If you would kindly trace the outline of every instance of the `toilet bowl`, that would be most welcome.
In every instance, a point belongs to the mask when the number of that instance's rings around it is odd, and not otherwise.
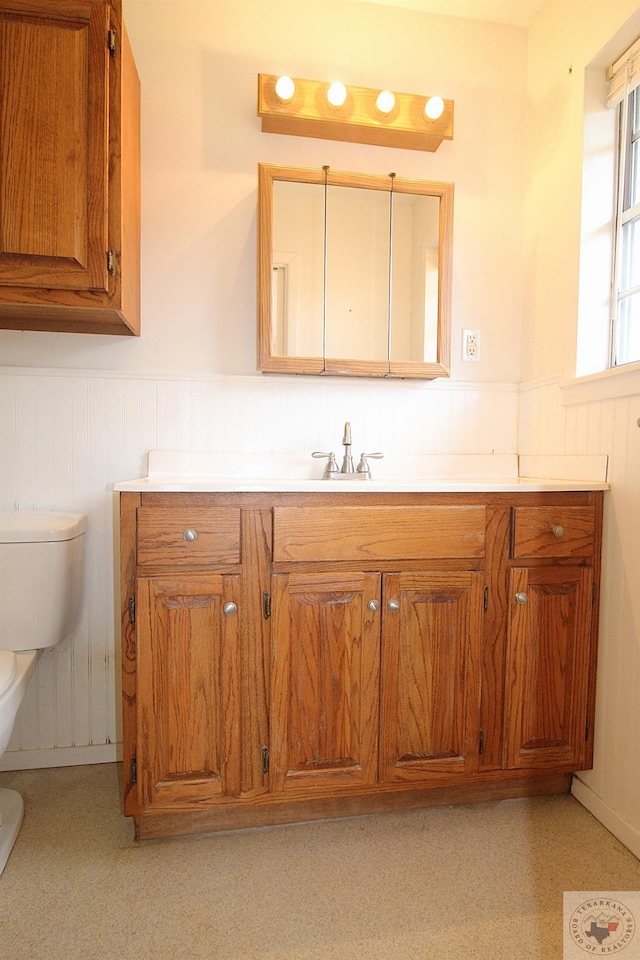
[[[0,650],[0,755],[4,752],[11,736],[17,712],[24,695],[29,680],[34,671],[38,656],[37,650],[17,653]],[[17,791],[0,788],[0,873],[2,872],[19,831],[23,818],[24,805],[22,797]]]
[[[0,755],[5,751],[10,740],[17,713],[38,660],[44,649],[54,646],[70,634],[78,623],[83,590],[86,517],[81,514],[22,511],[0,511],[0,673]],[[22,798],[15,790],[0,789],[0,874],[4,868],[23,820],[24,806]]]
[[[39,655],[37,650],[17,652],[0,649],[0,755],[5,751],[10,739],[16,715],[25,693],[28,682],[34,671]]]

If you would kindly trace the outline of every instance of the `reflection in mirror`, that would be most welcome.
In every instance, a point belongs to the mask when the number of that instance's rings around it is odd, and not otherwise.
[[[272,333],[272,351],[275,356],[323,356],[324,299],[324,220],[325,192],[324,185],[275,180],[273,184]]]
[[[393,192],[392,210],[392,286],[390,319],[391,339],[391,360],[402,361],[437,362],[438,306],[438,263],[440,198]]]
[[[389,212],[390,194],[379,191],[339,186],[329,186],[327,192],[327,223],[326,234],[327,256],[326,291],[326,331],[325,356],[350,360],[388,361],[389,279]]]
[[[431,378],[448,375],[453,185],[361,175],[259,165],[259,368],[266,372],[321,373],[364,376],[394,376]]]

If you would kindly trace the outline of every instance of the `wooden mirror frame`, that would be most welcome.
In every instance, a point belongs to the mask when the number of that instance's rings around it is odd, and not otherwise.
[[[424,181],[331,171],[327,169],[310,169],[258,164],[258,369],[265,373],[432,379],[450,376],[453,204],[454,187],[452,183]],[[393,192],[438,197],[439,201],[438,294],[437,357],[436,362],[416,361],[384,361],[277,355],[272,352],[273,203],[273,185],[276,180],[324,185],[352,187],[389,192],[393,182]]]

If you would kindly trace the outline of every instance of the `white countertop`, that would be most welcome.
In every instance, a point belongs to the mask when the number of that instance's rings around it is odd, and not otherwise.
[[[324,462],[305,456],[258,454],[219,454],[204,452],[150,451],[148,476],[119,482],[114,485],[115,491],[154,492],[310,492],[316,493],[467,492],[540,492],[606,490],[606,457],[519,457],[515,455],[446,455],[392,456],[370,462],[373,479],[322,479]],[[531,473],[543,470],[539,476]]]

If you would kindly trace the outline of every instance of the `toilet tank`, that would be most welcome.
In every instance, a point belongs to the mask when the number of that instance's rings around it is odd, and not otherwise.
[[[0,511],[0,649],[19,651],[51,647],[70,634],[78,623],[84,587],[86,516],[82,514],[32,511]]]

